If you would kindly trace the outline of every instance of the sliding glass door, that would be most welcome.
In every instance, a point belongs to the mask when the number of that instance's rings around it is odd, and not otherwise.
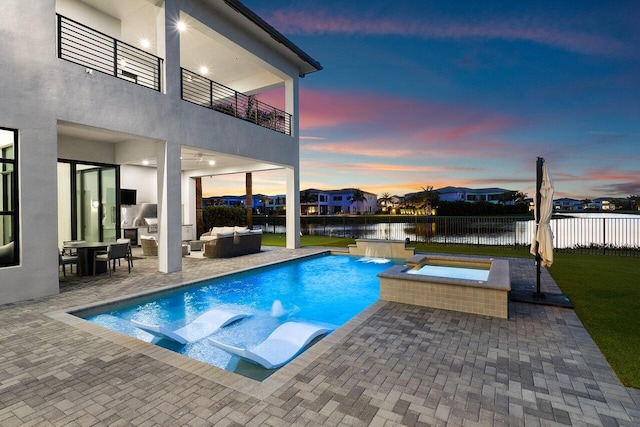
[[[66,240],[84,240],[90,242],[112,242],[116,240],[120,230],[120,215],[118,195],[119,183],[119,167],[114,165],[104,165],[88,164],[71,161],[60,161],[58,165],[59,219],[59,244]]]

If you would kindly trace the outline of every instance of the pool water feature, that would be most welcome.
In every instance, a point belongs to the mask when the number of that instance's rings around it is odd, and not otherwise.
[[[99,312],[92,310],[73,314],[105,327],[230,371],[245,374],[255,379],[263,379],[270,374],[261,368],[241,362],[227,353],[209,344],[206,339],[184,345],[157,337],[131,325],[131,319],[150,324],[159,324],[178,327],[188,323],[207,310],[217,308],[235,312],[250,313],[249,317],[222,328],[210,336],[217,340],[235,346],[249,348],[261,343],[277,326],[289,321],[302,321],[328,327],[334,330],[352,318],[379,299],[379,284],[377,273],[389,267],[389,263],[359,262],[359,258],[347,255],[320,255],[221,277],[166,292],[147,295],[109,307]]]

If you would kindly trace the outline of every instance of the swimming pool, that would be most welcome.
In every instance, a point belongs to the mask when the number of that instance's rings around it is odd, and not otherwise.
[[[249,369],[227,353],[209,344],[206,339],[183,345],[157,337],[131,325],[130,320],[136,320],[144,323],[185,325],[209,309],[216,308],[249,313],[249,317],[218,330],[212,335],[216,340],[240,347],[251,347],[260,343],[278,326],[288,321],[302,321],[335,329],[342,325],[379,299],[379,283],[377,274],[393,264],[401,264],[402,261],[387,261],[343,255],[320,254],[316,256],[216,278],[159,295],[151,295],[142,299],[107,308],[103,312],[80,316],[91,322],[227,370],[241,373],[240,369]]]

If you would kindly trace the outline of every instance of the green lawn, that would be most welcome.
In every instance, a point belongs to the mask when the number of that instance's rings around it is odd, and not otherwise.
[[[572,302],[579,317],[624,385],[640,389],[640,259],[633,257],[556,253],[554,263],[549,270],[555,281]],[[532,257],[526,248],[445,246],[437,245],[414,244],[416,251],[512,257]],[[323,246],[344,248],[356,241],[352,239],[318,236],[301,236],[301,246]],[[285,235],[263,234],[263,245],[285,246]]]

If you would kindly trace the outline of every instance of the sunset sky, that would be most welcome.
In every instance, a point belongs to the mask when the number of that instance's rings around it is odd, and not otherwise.
[[[505,1],[348,0],[244,0],[245,4],[323,65],[324,70],[300,80],[301,188],[335,189],[353,186],[374,193],[404,194],[428,186],[500,187],[534,194],[536,156],[544,157],[555,182],[556,197],[593,198],[601,196],[625,197],[640,193],[640,1]],[[284,173],[254,173],[254,193],[284,193]],[[217,178],[216,188],[226,194],[244,194],[244,184],[232,188],[235,178]]]

